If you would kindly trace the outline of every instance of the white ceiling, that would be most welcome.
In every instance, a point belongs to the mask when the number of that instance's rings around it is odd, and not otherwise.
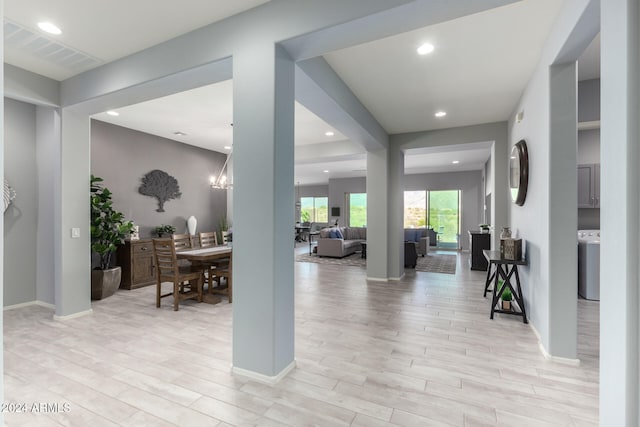
[[[326,54],[325,58],[388,133],[401,133],[507,120],[517,102],[539,59],[542,47],[554,21],[565,0],[524,0],[517,3]],[[5,0],[5,15],[9,22],[39,34],[35,23],[45,19],[55,21],[64,31],[56,42],[103,62],[108,62],[266,2],[262,0],[184,0],[180,2],[164,2],[161,9],[154,0],[112,0],[108,2],[69,0],[54,2],[47,0]],[[97,119],[221,152],[232,140],[232,82],[228,81],[136,105],[120,108],[118,117],[96,114]],[[489,156],[489,149],[481,144],[475,148],[453,153],[407,153],[406,163],[407,173],[480,169]],[[366,157],[363,153],[324,163],[305,163],[296,165],[296,181],[305,184],[326,182],[328,178],[364,176]],[[5,62],[60,80],[82,71],[67,69],[44,59],[39,55],[13,41],[5,43]],[[346,138],[300,104],[296,104],[296,146],[339,141]],[[579,67],[581,78],[599,77],[599,43],[594,43],[587,51]],[[433,43],[437,49],[430,55],[420,56],[414,51],[423,42]],[[448,112],[446,117],[437,120],[432,114],[440,108]],[[332,138],[324,135],[330,130],[336,133]],[[185,132],[185,136],[174,136],[175,131]],[[452,165],[451,160],[460,160],[459,165]]]
[[[182,0],[178,1],[138,0],[110,0],[106,1],[84,0],[4,0],[4,13],[6,18],[37,34],[47,35],[36,27],[38,22],[47,21],[55,23],[62,30],[62,34],[51,38],[62,45],[97,58],[102,63],[107,63],[168,40],[193,30],[268,2],[270,0]],[[37,52],[31,52],[21,48],[5,47],[5,62],[30,70],[57,80],[64,80],[80,71],[56,65]]]

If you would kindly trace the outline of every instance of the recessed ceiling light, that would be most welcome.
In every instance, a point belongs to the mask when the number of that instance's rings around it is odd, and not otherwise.
[[[58,35],[62,33],[61,29],[54,24],[50,22],[39,22],[37,25],[40,29],[46,32],[51,34]]]
[[[447,114],[447,113],[443,111],[439,111],[435,113],[435,117],[441,118],[442,117],[446,116]]]
[[[429,53],[433,52],[435,48],[432,44],[426,43],[422,45],[417,49],[418,54],[423,55],[429,54]]]
[[[173,133],[175,134],[173,135],[180,136],[186,136],[187,134],[181,131],[177,131]]]
[[[456,160],[452,161],[452,164],[459,164],[460,163],[459,160]]]
[[[229,150],[233,147],[230,146],[225,146],[222,148]]]
[[[108,115],[116,117],[120,115],[119,114],[117,111],[109,110],[111,111],[107,111],[106,114],[108,114]]]
[[[329,173],[329,170],[323,170],[324,173]]]
[[[328,131],[324,134],[329,137],[330,137],[335,135],[336,134],[332,131]]]

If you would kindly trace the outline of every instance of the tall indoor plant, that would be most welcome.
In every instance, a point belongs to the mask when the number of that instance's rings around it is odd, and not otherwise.
[[[133,222],[125,220],[124,215],[112,208],[112,193],[102,185],[103,179],[91,175],[90,189],[91,193],[91,250],[100,256],[100,265],[92,270],[91,285],[92,299],[101,299],[112,295],[119,288],[121,276],[121,267],[111,267],[112,254],[116,251],[118,244],[122,244],[125,238],[130,235],[133,230]]]

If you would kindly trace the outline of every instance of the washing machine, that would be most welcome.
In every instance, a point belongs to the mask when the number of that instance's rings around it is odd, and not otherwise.
[[[578,230],[578,291],[580,296],[589,300],[599,300],[600,276],[600,230]]]

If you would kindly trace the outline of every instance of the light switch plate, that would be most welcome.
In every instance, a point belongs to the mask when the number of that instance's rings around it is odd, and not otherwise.
[[[80,238],[80,228],[72,228],[71,231],[71,238]]]

